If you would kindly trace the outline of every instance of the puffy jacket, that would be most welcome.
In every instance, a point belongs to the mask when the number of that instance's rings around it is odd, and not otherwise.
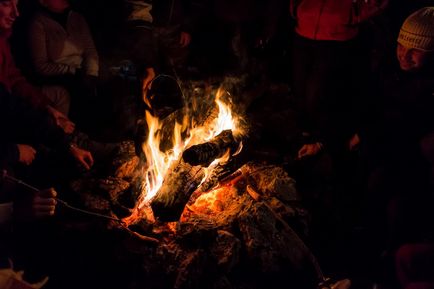
[[[354,38],[358,33],[358,24],[380,13],[387,5],[390,0],[290,0],[290,12],[292,16],[296,21],[296,26],[295,30],[297,34],[303,37],[314,40],[327,40],[346,41]]]

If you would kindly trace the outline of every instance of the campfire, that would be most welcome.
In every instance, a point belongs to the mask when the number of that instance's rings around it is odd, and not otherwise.
[[[73,186],[82,197],[88,209],[120,218],[133,234],[128,234],[125,240],[125,252],[119,256],[120,262],[129,263],[128,254],[144,256],[140,265],[143,271],[138,282],[147,288],[267,288],[311,288],[324,279],[314,258],[296,232],[304,233],[307,227],[307,212],[300,206],[294,180],[280,167],[259,163],[243,161],[241,157],[246,131],[242,117],[235,112],[228,91],[221,88],[214,90],[208,89],[199,103],[191,102],[160,119],[148,112],[141,123],[140,132],[135,144],[131,142],[123,142],[119,154],[113,162],[114,171],[109,177],[102,179],[89,179],[77,181]],[[114,222],[109,227],[122,230],[122,226]]]
[[[196,110],[196,107],[184,109],[173,113],[182,114],[182,119],[179,123],[177,118],[170,115],[162,120],[146,111],[146,123],[148,134],[141,148],[147,164],[142,168],[143,178],[140,195],[132,216],[123,220],[129,225],[138,219],[145,218],[154,219],[145,213],[153,211],[159,219],[167,221],[174,221],[178,220],[183,209],[193,191],[200,189],[201,185],[207,182],[212,175],[214,169],[219,166],[224,166],[232,155],[236,155],[242,147],[240,139],[243,134],[239,124],[239,117],[233,115],[228,99],[224,102],[223,97],[226,93],[222,88],[216,92],[214,104],[204,110],[203,114],[193,114],[188,110]],[[168,148],[163,147],[168,143],[172,145]],[[151,205],[152,210],[148,210]]]

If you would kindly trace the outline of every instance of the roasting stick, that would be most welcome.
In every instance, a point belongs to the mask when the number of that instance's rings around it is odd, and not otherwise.
[[[122,219],[86,210],[69,205],[66,201],[58,198],[55,198],[56,201],[64,206],[69,209],[75,211],[85,214],[118,222],[121,226],[123,228],[127,231],[132,235],[144,241],[150,242],[155,244],[160,243],[158,239],[142,235],[129,229]],[[2,178],[10,181],[25,187],[37,193],[41,191],[37,188],[21,180],[16,178],[9,175],[6,170],[2,170]]]

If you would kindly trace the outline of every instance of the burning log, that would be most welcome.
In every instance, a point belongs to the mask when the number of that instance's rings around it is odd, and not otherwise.
[[[162,221],[178,221],[190,197],[199,185],[204,175],[203,169],[200,167],[195,167],[181,161],[173,167],[170,170],[161,188],[151,203],[151,206],[155,217]]]
[[[173,147],[173,138],[174,128],[176,123],[181,124],[186,113],[185,109],[180,109],[163,118],[165,119],[160,120],[162,124],[158,132],[161,138],[160,146],[159,147],[160,151],[165,152]],[[144,143],[148,142],[149,133],[149,129],[148,124],[145,118],[138,120],[137,124],[134,141],[135,145],[135,152],[141,159],[146,160],[142,147]],[[183,131],[183,135],[187,132]]]
[[[233,153],[236,149],[238,144],[234,138],[231,130],[226,130],[222,132],[209,142],[193,146],[184,151],[182,156],[184,161],[194,166],[196,165],[200,165],[205,167],[209,166],[212,161],[221,157],[229,150]]]

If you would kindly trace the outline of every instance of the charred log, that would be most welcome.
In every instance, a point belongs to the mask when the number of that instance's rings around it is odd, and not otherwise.
[[[201,167],[194,167],[184,162],[180,162],[171,168],[161,188],[154,199],[151,203],[151,206],[155,217],[161,221],[178,221],[184,209],[184,208],[193,192],[194,192],[200,183],[204,175],[204,173]]]
[[[200,165],[205,167],[209,166],[212,161],[223,156],[229,149],[232,153],[236,150],[237,146],[237,142],[234,138],[231,130],[225,130],[209,142],[193,146],[184,151],[182,156],[184,161],[192,165]]]
[[[226,178],[240,167],[238,159],[235,158],[237,157],[232,157],[228,162],[219,164],[215,167],[207,178],[205,182],[201,185],[200,190],[201,192],[205,192],[218,185],[220,181]]]

